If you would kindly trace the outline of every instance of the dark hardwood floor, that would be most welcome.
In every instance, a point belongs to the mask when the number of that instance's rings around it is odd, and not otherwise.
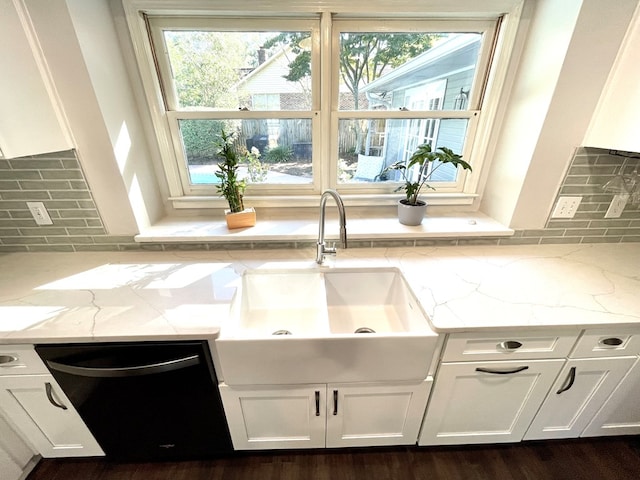
[[[412,447],[274,452],[240,453],[227,458],[203,461],[143,463],[114,463],[99,459],[43,459],[26,480],[212,480],[216,479],[233,480],[361,480],[473,480],[478,479],[503,480],[593,480],[640,480],[640,436],[624,437],[539,442],[486,446],[436,447]]]

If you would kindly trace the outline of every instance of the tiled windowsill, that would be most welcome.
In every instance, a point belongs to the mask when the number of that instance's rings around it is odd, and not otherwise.
[[[234,230],[228,230],[225,222],[218,217],[180,217],[166,218],[146,229],[135,237],[135,241],[141,243],[208,242],[304,242],[315,243],[318,235],[318,211],[302,214],[284,214],[270,215],[262,211],[257,212],[257,224],[253,227]],[[350,242],[381,240],[429,240],[450,238],[507,237],[514,235],[513,230],[479,212],[451,212],[429,213],[420,226],[411,227],[400,224],[395,216],[368,215],[362,212],[347,211],[347,231]],[[328,209],[325,230],[327,239],[336,239],[338,232],[337,218],[333,210]]]

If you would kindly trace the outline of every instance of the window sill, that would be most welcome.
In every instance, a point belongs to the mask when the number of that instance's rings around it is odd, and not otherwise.
[[[168,217],[145,229],[134,240],[140,243],[248,242],[304,242],[315,243],[318,235],[318,210],[314,209],[303,212],[279,213],[270,214],[266,211],[257,211],[257,222],[254,227],[228,230],[225,221],[219,217]],[[363,210],[349,209],[347,213],[347,229],[349,241],[398,240],[493,237],[506,237],[514,235],[514,230],[507,227],[479,212],[429,212],[420,226],[406,226],[399,223],[393,212],[368,214]],[[338,226],[334,206],[327,206],[326,237],[330,239],[338,239]]]

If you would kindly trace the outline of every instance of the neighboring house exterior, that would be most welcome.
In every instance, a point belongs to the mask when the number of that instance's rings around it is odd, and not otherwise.
[[[302,110],[311,108],[310,80],[306,78],[296,82],[288,81],[285,77],[289,72],[289,63],[296,57],[289,49],[282,49],[263,62],[238,82],[236,86],[242,105],[251,110]]]
[[[481,40],[481,34],[453,34],[430,49],[361,88],[361,109],[407,110],[459,110],[468,108],[468,92],[473,81]],[[408,120],[369,121],[363,153],[372,159],[383,157],[383,164],[387,165],[399,160],[406,160],[420,144],[431,143],[433,147],[446,146],[458,153],[462,152],[467,124],[467,119],[435,119],[424,118]],[[282,49],[264,61],[241,80],[237,86],[242,105],[251,110],[303,110],[311,108],[310,84],[308,78],[294,83],[284,78],[289,72],[289,64],[295,56],[290,49]],[[276,119],[244,124],[254,126],[243,132],[246,139],[262,138],[270,148],[279,145],[291,146],[297,154],[301,145],[311,145],[311,130],[305,127],[295,131]],[[433,175],[433,181],[449,181],[455,179],[455,167],[446,164]],[[344,152],[354,145],[353,140],[340,137],[340,145]],[[344,92],[341,96],[341,108],[348,108],[343,99],[349,98],[352,104],[352,95],[343,84]]]
[[[372,108],[392,110],[404,109],[413,110],[462,110],[468,108],[468,93],[474,77],[476,64],[480,47],[481,35],[456,34],[442,41],[427,51],[363,87],[362,91],[366,93]],[[419,144],[431,143],[432,147],[446,146],[458,153],[462,152],[466,130],[466,119],[427,119],[389,120],[383,133],[384,145],[380,147],[375,135],[369,135],[369,143],[374,153],[385,157],[385,165],[400,160],[406,160]],[[448,169],[449,165],[445,165],[432,176],[434,181],[447,181],[455,178],[455,167]]]
[[[308,110],[312,108],[310,79],[306,78],[296,82],[288,81],[285,77],[289,72],[289,64],[296,56],[287,48],[279,51],[267,59],[238,82],[236,86],[241,106],[252,110],[271,110],[276,111],[299,110]],[[305,158],[311,156],[311,126],[302,126],[294,131],[290,126],[276,120],[258,123],[252,131],[244,131],[243,135],[247,138],[268,136],[268,146],[284,145],[292,147],[297,157],[300,150]],[[352,109],[354,104],[352,94],[343,83],[340,88],[340,109]],[[366,95],[360,94],[360,108],[367,108],[368,102]],[[353,139],[341,139],[340,144],[349,143],[345,148],[354,147]]]
[[[282,49],[269,58],[264,60],[237,83],[236,88],[240,101],[241,108],[257,111],[305,110],[311,108],[310,80],[305,78],[297,82],[288,81],[285,77],[289,72],[289,64],[295,56],[290,49]],[[266,147],[271,148],[279,145],[291,147],[312,142],[310,125],[301,124],[294,130],[285,122],[280,122],[277,118],[253,122],[243,122],[243,136],[246,140],[248,148],[255,145],[263,154]],[[264,52],[259,52],[259,56],[262,60]]]

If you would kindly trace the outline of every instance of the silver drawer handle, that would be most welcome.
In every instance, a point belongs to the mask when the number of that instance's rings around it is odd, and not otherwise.
[[[500,349],[510,351],[514,351],[518,349],[524,345],[520,342],[516,341],[506,341],[502,342],[498,345]]]
[[[5,354],[7,355],[0,355],[0,366],[11,366],[10,364],[14,362],[18,361],[18,357],[17,357],[13,355]]]

